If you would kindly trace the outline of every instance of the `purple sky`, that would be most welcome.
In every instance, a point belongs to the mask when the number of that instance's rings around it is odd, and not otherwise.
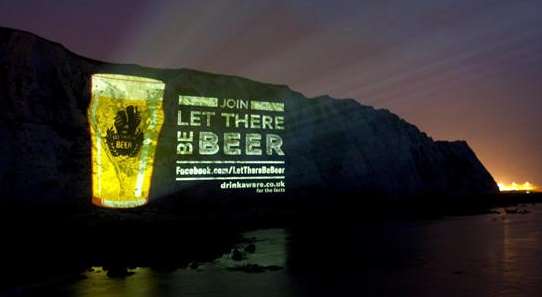
[[[58,0],[54,1],[0,0],[0,25],[29,31],[60,43],[80,54],[105,61],[135,63],[148,66],[176,68],[185,67],[225,74],[233,74],[261,81],[286,84],[308,96],[327,94],[340,98],[354,98],[363,103],[389,109],[438,139],[463,139],[468,141],[482,161],[498,181],[530,181],[542,185],[542,20],[542,0],[455,0],[303,1],[299,0],[233,1],[141,1],[137,0],[99,1]]]

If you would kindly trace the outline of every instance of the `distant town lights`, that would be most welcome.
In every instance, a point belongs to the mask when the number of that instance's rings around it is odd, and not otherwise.
[[[502,192],[511,191],[515,191],[532,192],[537,191],[537,187],[531,183],[530,182],[526,182],[522,184],[518,184],[518,183],[513,182],[509,184],[502,183],[498,183],[499,190]]]

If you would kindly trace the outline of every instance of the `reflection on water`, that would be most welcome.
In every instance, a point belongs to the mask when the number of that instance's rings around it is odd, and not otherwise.
[[[180,296],[242,296],[245,292],[251,296],[291,296],[291,288],[288,282],[287,276],[284,272],[276,271],[261,273],[249,273],[227,270],[237,265],[254,264],[265,266],[273,265],[284,266],[286,262],[286,232],[282,229],[266,229],[242,234],[247,241],[239,244],[235,248],[241,250],[252,242],[256,247],[255,253],[246,253],[244,258],[238,262],[231,259],[231,253],[227,253],[212,263],[205,264],[191,269],[182,269],[166,273],[153,271],[149,268],[139,268],[131,270],[135,274],[125,278],[109,278],[104,270],[96,266],[93,271],[84,274],[87,278],[71,285],[56,294],[67,296],[90,297],[128,296],[133,297]]]
[[[138,268],[129,270],[134,273],[132,276],[125,278],[112,278],[108,277],[105,271],[100,267],[94,267],[91,272],[85,273],[86,279],[80,281],[67,288],[66,295],[81,296],[101,296],[105,297],[112,296],[131,296],[135,297],[158,296],[156,295],[159,291],[157,285],[159,284],[157,276],[150,269]]]
[[[346,227],[313,224],[310,228],[297,228],[287,231],[280,229],[261,230],[244,234],[246,240],[235,247],[241,251],[252,242],[255,246],[255,253],[246,253],[241,261],[232,261],[231,254],[226,254],[212,263],[186,269],[179,269],[172,272],[157,272],[147,268],[137,268],[132,276],[117,279],[107,277],[105,272],[99,269],[86,273],[86,278],[54,289],[55,296],[91,296],[95,297],[114,296],[144,297],[151,296],[344,296],[348,295],[377,296],[542,296],[542,261],[540,236],[542,236],[542,206],[525,206],[531,213],[523,214],[493,214],[448,218],[431,221],[367,223]],[[227,269],[240,264],[277,265],[285,269],[260,273],[249,273]]]
[[[500,287],[499,295],[504,296],[528,296],[528,293],[537,293],[542,296],[542,289],[540,285],[542,281],[542,255],[538,255],[541,250],[541,243],[539,239],[542,233],[538,228],[542,227],[541,213],[537,213],[536,220],[528,216],[512,217],[503,221],[503,246],[501,265],[495,273],[500,273],[500,277],[503,281],[503,286]]]
[[[244,233],[243,236],[247,241],[238,245],[235,248],[242,251],[250,244],[254,244],[256,249],[253,253],[245,252],[242,260],[236,261],[232,259],[232,254],[226,254],[215,261],[214,265],[224,268],[229,268],[237,266],[250,264],[264,266],[272,266],[285,267],[287,255],[287,232],[283,229],[267,229]]]

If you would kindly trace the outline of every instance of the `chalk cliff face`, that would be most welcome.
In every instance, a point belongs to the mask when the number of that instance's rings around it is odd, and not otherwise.
[[[96,61],[79,56],[54,43],[25,32],[0,27],[0,197],[28,203],[52,202],[75,203],[88,202],[90,195],[90,140],[86,111],[90,102],[90,75],[99,72],[139,75],[160,79],[166,82],[165,101],[166,119],[161,142],[162,149],[158,150],[159,166],[168,170],[157,170],[153,179],[154,196],[164,196],[185,190],[174,181],[175,147],[175,120],[167,119],[176,116],[176,94],[183,91],[193,94],[247,98],[284,98],[286,106],[287,195],[294,197],[302,192],[353,193],[371,193],[394,199],[405,199],[414,195],[448,194],[458,195],[492,193],[497,191],[496,183],[465,142],[434,141],[415,127],[388,111],[375,109],[352,100],[337,100],[329,97],[307,98],[285,86],[265,84],[237,77],[212,74],[185,69],[165,70],[146,68],[135,65],[117,65]],[[187,192],[204,196],[205,188]]]

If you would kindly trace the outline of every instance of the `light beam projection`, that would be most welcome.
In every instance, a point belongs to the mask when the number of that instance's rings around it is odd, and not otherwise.
[[[127,208],[139,206],[145,204],[148,199],[151,182],[155,152],[160,132],[164,119],[162,104],[165,84],[158,80],[140,77],[114,74],[93,74],[92,79],[92,97],[90,105],[87,111],[91,134],[92,176],[92,201],[95,205],[114,208]]]
[[[278,193],[285,192],[285,183],[286,155],[283,140],[283,134],[285,130],[285,104],[281,100],[273,99],[229,98],[222,98],[182,95],[178,95],[176,166],[176,181],[186,183],[209,181],[219,182],[221,190],[238,189],[245,189],[254,191],[258,193]]]

